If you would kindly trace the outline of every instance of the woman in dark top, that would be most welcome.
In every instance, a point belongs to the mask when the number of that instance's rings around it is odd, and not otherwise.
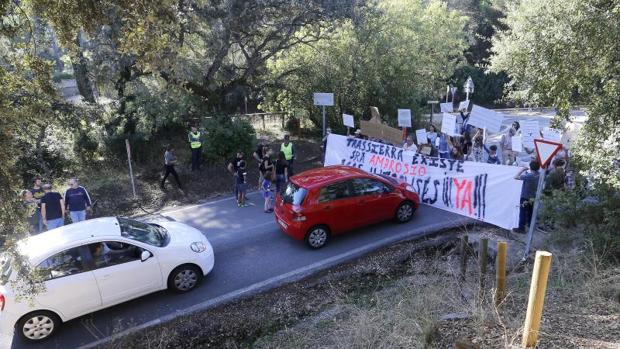
[[[467,132],[463,134],[463,137],[460,144],[461,148],[461,152],[466,159],[470,154],[470,153],[472,146],[472,139],[471,135]]]
[[[277,159],[275,164],[276,178],[276,190],[279,194],[284,189],[284,185],[288,180],[288,173],[289,165],[285,157],[284,152],[280,151],[278,155],[278,159]]]
[[[265,178],[265,174],[269,172],[273,173],[274,166],[271,157],[273,153],[273,151],[267,147],[265,147],[264,154],[259,166],[259,170],[261,174],[262,177],[271,181],[273,179],[271,178]]]

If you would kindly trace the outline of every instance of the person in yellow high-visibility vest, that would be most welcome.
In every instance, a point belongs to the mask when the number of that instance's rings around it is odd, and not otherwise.
[[[196,125],[191,126],[191,130],[188,134],[188,140],[190,145],[191,151],[191,170],[194,171],[199,169],[200,165],[200,158],[202,150],[202,133],[198,129]]]
[[[281,144],[280,151],[283,152],[288,163],[289,167],[288,171],[289,176],[293,176],[293,163],[296,156],[294,145],[290,142],[290,135],[285,133],[284,138],[284,142]]]

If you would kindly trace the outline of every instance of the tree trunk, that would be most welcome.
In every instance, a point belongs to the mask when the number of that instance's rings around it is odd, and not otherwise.
[[[83,54],[80,39],[80,34],[79,32],[76,39],[77,51],[72,58],[72,64],[77,85],[78,91],[85,101],[91,103],[95,103],[94,90],[91,82],[88,76],[88,72],[87,61]]]

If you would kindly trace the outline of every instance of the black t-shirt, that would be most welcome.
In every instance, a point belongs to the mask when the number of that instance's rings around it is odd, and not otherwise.
[[[264,145],[260,144],[259,144],[255,152],[261,160],[265,155],[263,152],[264,148]]]
[[[62,218],[62,210],[60,200],[64,199],[62,198],[61,194],[54,192],[47,192],[41,200],[41,204],[45,204],[46,208],[46,219],[49,220],[55,219]]]
[[[275,168],[276,166],[276,175],[284,175],[285,173],[285,168],[288,168],[289,166],[288,162],[285,160],[286,161],[277,160],[276,163]]]
[[[229,161],[229,164],[232,164],[233,168],[233,171],[237,172],[237,171],[239,167],[239,162],[244,159],[236,157]]]
[[[273,170],[273,163],[270,157],[266,156],[265,155],[262,159],[262,160],[259,167],[260,172],[264,175],[267,170]]]

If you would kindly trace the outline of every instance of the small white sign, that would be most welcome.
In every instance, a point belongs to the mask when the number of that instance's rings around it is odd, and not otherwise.
[[[463,101],[459,103],[459,107],[458,109],[460,110],[464,110],[468,109],[470,100],[465,100],[467,101]]]
[[[512,137],[511,136],[512,150],[516,152],[521,152],[523,151],[522,140],[522,136],[520,135],[516,135]]]
[[[453,103],[451,102],[447,102],[445,103],[440,103],[440,106],[441,112],[449,112],[447,113],[453,112]]]
[[[347,127],[353,128],[355,127],[354,123],[354,119],[353,115],[346,114],[342,114],[343,120],[343,124]]]
[[[399,127],[411,127],[411,110],[409,109],[398,109],[398,123]]]
[[[503,115],[492,110],[474,105],[471,112],[468,122],[468,124],[481,128],[485,128],[491,132],[499,132],[503,121]]]
[[[334,104],[334,94],[332,93],[315,93],[313,94],[314,104],[316,106],[333,106]]]
[[[426,129],[419,129],[415,131],[418,145],[423,144],[427,144],[428,142],[428,138],[427,134]]]
[[[530,149],[534,149],[534,139],[541,137],[540,136],[540,131],[539,124],[537,120],[524,120],[519,124],[521,125],[522,141],[522,145]]]
[[[544,139],[556,142],[560,142],[562,137],[562,132],[559,130],[552,128],[548,127],[544,127],[542,131]]]
[[[441,132],[446,134],[450,136],[453,136],[457,134],[456,131],[456,115],[451,114],[447,113],[443,113],[442,123],[441,128]]]

